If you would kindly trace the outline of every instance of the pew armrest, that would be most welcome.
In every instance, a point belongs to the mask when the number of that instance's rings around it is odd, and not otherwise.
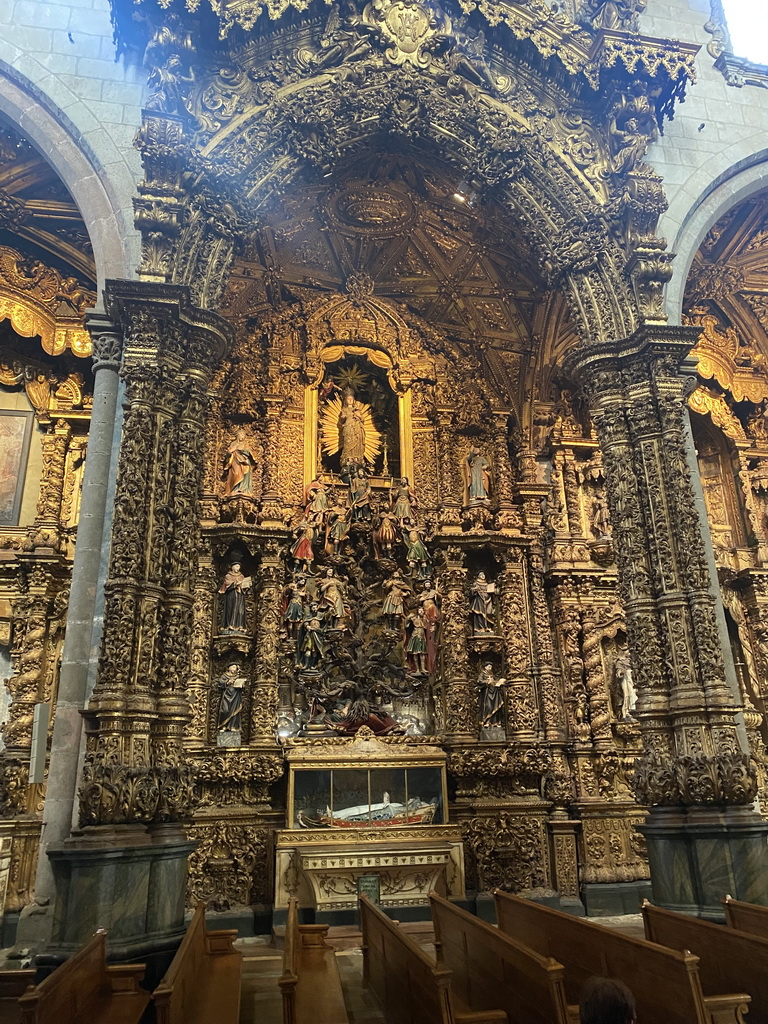
[[[212,931],[207,931],[205,935],[207,955],[211,955],[234,954],[241,955],[238,951],[234,949],[233,944],[238,936],[237,930],[216,930]]]
[[[745,1024],[744,1016],[748,1013],[751,995],[740,993],[742,994],[728,994],[704,997],[704,1002],[712,1024]]]
[[[123,965],[112,965],[107,968],[107,975],[112,993],[133,993],[141,991],[139,984],[145,973],[145,964],[138,965],[127,964]]]

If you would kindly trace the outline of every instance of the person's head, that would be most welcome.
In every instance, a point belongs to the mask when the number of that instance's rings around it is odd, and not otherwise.
[[[582,991],[580,1006],[580,1024],[634,1024],[636,1017],[635,999],[624,983],[616,979],[601,977],[591,977],[585,984]]]

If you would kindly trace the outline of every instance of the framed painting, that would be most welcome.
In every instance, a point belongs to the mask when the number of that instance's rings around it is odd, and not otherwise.
[[[0,410],[0,526],[18,526],[27,466],[34,414],[32,411]]]

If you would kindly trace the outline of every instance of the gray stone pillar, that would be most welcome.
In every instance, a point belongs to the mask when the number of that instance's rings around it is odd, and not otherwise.
[[[104,314],[91,313],[86,321],[93,340],[94,395],[87,449],[65,637],[63,648],[43,819],[43,827],[37,866],[34,903],[22,912],[18,933],[18,945],[28,945],[48,940],[52,922],[51,906],[55,893],[53,875],[47,853],[48,846],[62,843],[70,833],[77,792],[82,729],[81,711],[87,698],[87,679],[92,650],[92,640],[112,452],[118,390],[118,373],[121,350],[121,336]]]

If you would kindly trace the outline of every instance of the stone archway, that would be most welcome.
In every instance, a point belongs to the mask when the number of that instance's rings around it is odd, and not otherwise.
[[[116,186],[83,136],[64,113],[36,87],[19,73],[0,62],[0,112],[24,132],[56,171],[69,189],[82,214],[94,252],[99,295],[106,280],[113,278],[132,278],[136,273],[138,239],[130,224],[126,222],[127,211]]]
[[[519,222],[551,286],[564,291],[583,338],[595,341],[628,336],[644,317],[661,317],[661,286],[672,275],[664,244],[651,234],[664,204],[659,179],[641,160],[648,143],[685,89],[690,56],[669,53],[663,70],[640,48],[630,70],[614,52],[607,65],[591,64],[574,42],[586,43],[586,34],[562,17],[546,30],[560,36],[564,79],[554,87],[544,61],[553,55],[552,42],[541,29],[548,16],[512,5],[507,20],[514,33],[531,41],[529,50],[501,30],[494,34],[492,56],[483,29],[447,7],[430,19],[416,3],[413,39],[400,26],[397,5],[333,13],[325,25],[318,17],[210,55],[189,53],[188,38],[179,25],[150,41],[151,56],[159,68],[139,142],[147,172],[137,203],[137,224],[144,235],[143,276],[187,284],[200,305],[217,308],[235,247],[243,243],[275,197],[301,180],[329,178],[384,136],[394,145],[411,146],[454,169],[456,185],[482,200],[491,195]],[[516,60],[530,62],[530,74],[524,82],[516,77]],[[223,35],[237,14],[222,14]],[[612,67],[610,87],[602,78],[604,66]],[[187,194],[181,175],[195,187]],[[600,84],[605,95],[589,93]]]

